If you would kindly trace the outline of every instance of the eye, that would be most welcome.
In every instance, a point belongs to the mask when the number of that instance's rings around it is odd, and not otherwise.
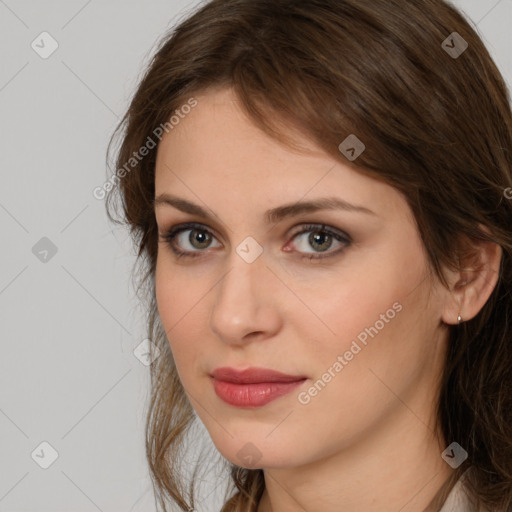
[[[189,223],[173,227],[168,232],[161,236],[162,240],[168,244],[173,252],[179,257],[193,257],[200,256],[204,249],[208,248],[214,238],[211,232],[199,224],[193,223]],[[184,246],[185,250],[178,248],[177,245],[183,249]]]
[[[321,259],[336,255],[342,251],[351,244],[351,240],[348,235],[333,228],[330,228],[324,225],[304,225],[300,231],[294,235],[293,239],[299,241],[294,244],[299,248],[299,252],[308,254],[307,248],[311,248],[315,249],[309,255],[303,257],[310,260],[317,259]],[[335,241],[341,246],[341,249],[334,251],[329,251]],[[307,237],[303,236],[309,234]]]
[[[293,235],[292,240],[299,240],[297,245],[300,249],[296,252],[307,254],[302,257],[310,260],[317,260],[336,255],[352,243],[351,238],[346,234],[334,228],[328,227],[322,224],[317,224],[313,225],[303,225],[301,231]],[[176,254],[178,258],[185,257],[190,258],[201,256],[205,249],[210,248],[212,242],[215,238],[210,231],[200,224],[194,223],[187,223],[172,227],[167,233],[160,235],[163,242],[168,244],[172,251]],[[333,242],[337,242],[342,248],[335,251],[329,251],[333,244]],[[313,252],[307,252],[308,247],[313,248]],[[309,233],[308,237],[303,236]],[[219,243],[216,247],[220,247]],[[290,252],[288,248],[286,252]]]

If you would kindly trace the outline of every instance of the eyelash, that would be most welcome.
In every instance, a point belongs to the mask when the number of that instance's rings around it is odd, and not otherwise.
[[[176,255],[178,259],[183,257],[190,258],[200,257],[205,250],[189,251],[183,251],[175,247],[175,239],[181,232],[197,229],[195,230],[206,232],[213,236],[213,234],[203,225],[196,223],[186,223],[171,228],[163,235],[161,235],[161,239],[167,244]],[[313,255],[303,256],[302,259],[313,260],[320,260],[338,255],[348,247],[353,242],[348,235],[329,228],[323,224],[308,224],[303,226],[301,231],[294,233],[292,239],[302,234],[312,231],[330,235],[337,240],[344,243],[345,246],[334,252],[330,252],[325,255]]]

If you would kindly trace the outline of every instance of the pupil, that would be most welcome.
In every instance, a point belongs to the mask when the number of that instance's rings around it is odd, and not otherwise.
[[[203,248],[203,247],[208,245],[209,243],[209,235],[208,235],[204,232],[203,232],[196,230],[192,230],[189,238],[192,245],[197,246],[196,244],[198,243],[200,247],[198,248]],[[195,237],[194,235],[195,232]]]
[[[320,244],[320,246],[325,246],[319,248],[320,251],[324,251],[328,249],[330,245],[330,241],[331,235],[325,233],[323,234],[318,234],[322,232],[315,232],[317,233],[312,233],[309,240],[312,245],[316,244]]]

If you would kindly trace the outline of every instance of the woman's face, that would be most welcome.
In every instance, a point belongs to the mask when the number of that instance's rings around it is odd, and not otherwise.
[[[160,142],[156,167],[155,211],[160,237],[155,279],[158,308],[186,394],[219,451],[233,463],[247,467],[296,467],[356,446],[370,446],[386,425],[397,425],[402,434],[431,424],[435,390],[442,366],[447,329],[440,321],[444,295],[438,282],[430,280],[426,256],[410,209],[399,191],[349,168],[343,155],[336,161],[297,134],[297,138],[311,149],[311,154],[293,152],[258,130],[241,112],[231,91],[223,90],[196,97],[198,103]],[[218,367],[269,369],[305,379],[292,385],[248,385],[216,383],[210,374]],[[328,198],[355,205],[328,209],[295,208],[302,203],[317,202]],[[195,222],[176,235],[173,242],[162,238],[171,228]],[[164,197],[182,200],[181,209],[166,202]],[[190,202],[196,211],[181,211]],[[171,247],[187,254],[178,258]],[[292,206],[271,215],[267,211]],[[268,390],[278,390],[269,402]]]

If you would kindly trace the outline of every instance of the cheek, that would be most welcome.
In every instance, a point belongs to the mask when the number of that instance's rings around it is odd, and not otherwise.
[[[294,313],[296,328],[313,363],[317,379],[330,370],[337,375],[344,374],[346,379],[350,378],[351,385],[360,386],[370,392],[373,385],[382,387],[367,368],[374,368],[376,373],[380,371],[392,380],[400,367],[413,368],[420,364],[425,350],[425,336],[420,326],[426,312],[427,265],[420,244],[411,242],[402,249],[397,245],[389,246],[384,250],[362,253],[326,278],[321,279],[321,285],[314,288],[306,280],[296,292],[316,315],[303,311]],[[341,369],[338,355],[344,358]],[[330,379],[326,374],[323,380]]]
[[[200,319],[206,314],[205,309],[207,302],[207,295],[211,287],[205,280],[192,278],[190,274],[178,270],[174,272],[168,271],[163,259],[157,262],[155,273],[155,293],[159,315],[169,343],[178,371],[186,383],[187,379],[186,371],[198,356],[205,345],[201,342],[205,336],[199,332],[204,326]]]
[[[362,293],[348,301],[346,297],[340,299],[342,310],[331,305],[330,326],[337,334],[329,337],[318,335],[305,338],[304,347],[308,357],[301,359],[310,363],[311,384],[296,400],[298,411],[308,424],[308,430],[322,432],[325,439],[331,439],[334,444],[341,442],[349,445],[372,429],[399,404],[397,396],[404,397],[418,385],[425,359],[422,347],[424,341],[414,329],[418,307],[416,303],[419,297],[400,297],[399,290],[394,293],[384,294],[373,300],[358,300],[369,296]],[[323,448],[328,452],[333,447],[327,442]],[[309,332],[313,335],[311,326]]]
[[[400,394],[417,380],[425,360],[428,333],[421,326],[423,316],[427,314],[427,267],[420,248],[412,257],[410,252],[393,250],[379,252],[379,258],[360,258],[358,262],[350,265],[350,272],[341,271],[324,282],[321,295],[309,293],[305,298],[323,321],[324,327],[310,316],[301,325],[306,350],[310,355],[315,375],[312,384],[300,401],[320,428],[330,422],[334,435],[339,424],[349,418],[354,432],[373,422],[395,399],[391,389]],[[343,404],[341,408],[329,407],[330,403]],[[306,286],[301,292],[306,293]]]
[[[172,332],[178,329],[181,324],[189,321],[187,317],[194,315],[196,308],[205,298],[213,285],[213,276],[201,272],[196,268],[176,264],[165,248],[160,250],[156,263],[155,276],[155,292],[161,320],[167,324],[167,329],[172,328]]]
[[[421,309],[422,303],[417,292],[422,292],[426,270],[426,265],[420,253],[411,254],[397,250],[390,246],[387,250],[380,250],[376,252],[358,253],[357,257],[344,261],[340,268],[327,272],[322,268],[316,273],[310,272],[295,285],[294,289],[309,312],[298,303],[294,315],[303,332],[318,332],[316,343],[339,350],[348,349],[352,340],[362,333],[360,338],[363,342],[366,330],[375,326],[379,332],[389,330],[391,325],[398,326],[405,316]]]

